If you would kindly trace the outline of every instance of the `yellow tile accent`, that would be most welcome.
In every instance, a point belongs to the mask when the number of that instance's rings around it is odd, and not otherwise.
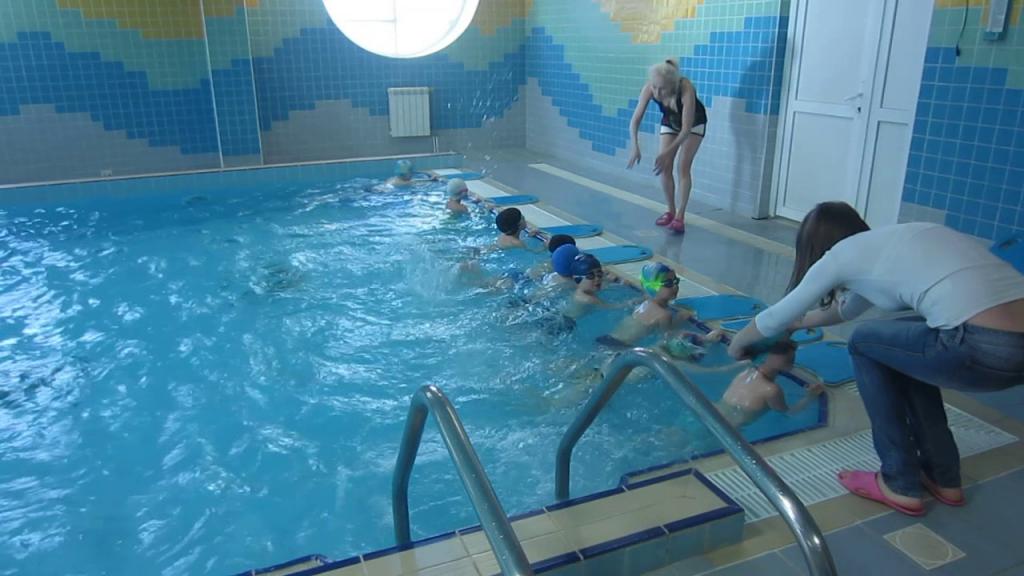
[[[413,574],[426,569],[468,558],[468,554],[459,537],[452,537],[441,541],[368,561],[363,563],[364,568],[367,576],[393,576],[401,574]]]
[[[703,4],[705,0],[598,0],[602,11],[608,13],[611,19],[619,23],[622,30],[631,34],[634,43],[643,44],[655,44],[660,42],[662,33],[673,31],[677,19],[694,19],[697,14],[697,7]]]
[[[546,513],[513,522],[513,530],[521,542],[557,532],[559,528]],[[461,537],[469,554],[474,555],[490,550],[489,544],[483,531],[479,531]]]
[[[85,18],[116,20],[121,28],[140,30],[144,38],[175,39],[203,39],[202,10],[198,1],[194,0],[58,0],[58,7],[65,9],[79,9]],[[260,0],[207,0],[204,4],[207,16],[232,16],[236,8],[244,4],[249,7],[257,7]]]
[[[655,513],[656,506],[640,510],[636,510],[587,524],[577,524],[570,520],[572,514],[566,514],[557,520],[559,524],[563,526],[563,533],[572,545],[579,549],[588,547],[613,540],[651,528],[662,525],[662,521]],[[571,508],[557,512],[571,512]]]
[[[469,558],[465,558],[455,562],[442,565],[413,573],[417,576],[478,576],[479,573],[473,560]]]
[[[964,8],[968,1],[971,8],[984,7],[979,21],[984,22],[987,18],[990,2],[989,0],[936,0],[936,8]],[[1011,2],[1009,25],[1015,26],[1019,24],[1022,7],[1022,1]]]
[[[529,540],[522,541],[524,552],[530,562],[534,563],[559,556],[567,553],[574,552],[574,548],[561,533],[553,533]],[[484,576],[500,575],[500,570],[495,555],[488,549],[484,552],[473,556],[473,559],[480,574]]]
[[[526,18],[532,6],[532,0],[481,0],[471,25],[478,27],[483,35],[493,35],[495,31],[510,24],[513,20]]]

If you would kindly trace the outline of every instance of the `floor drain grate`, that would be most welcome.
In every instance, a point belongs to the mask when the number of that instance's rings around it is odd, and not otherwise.
[[[878,470],[880,464],[874,451],[870,429],[852,435],[831,440],[767,458],[769,464],[795,492],[804,504],[809,505],[843,495],[847,492],[836,480],[836,473],[842,469]],[[1019,438],[947,404],[946,409],[950,426],[963,458],[1015,442]],[[775,515],[776,511],[738,467],[731,467],[707,475],[711,480],[740,504],[746,512],[746,521],[751,522]]]

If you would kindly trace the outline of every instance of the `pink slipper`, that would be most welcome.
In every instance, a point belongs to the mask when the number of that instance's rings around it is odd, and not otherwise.
[[[670,212],[666,212],[657,218],[655,222],[657,226],[666,226],[670,224],[673,220],[674,215]]]
[[[932,496],[938,501],[946,505],[956,507],[963,506],[967,503],[963,496],[956,500],[947,498],[940,494],[939,487],[930,479],[926,475],[922,474],[921,481],[923,485]]]
[[[668,228],[673,232],[679,234],[685,233],[685,225],[683,220],[679,218],[674,218],[668,226]]]
[[[879,486],[877,473],[865,471],[841,471],[838,475],[839,482],[848,490],[855,495],[880,503],[910,516],[921,516],[925,514],[925,507],[907,507],[887,498]]]

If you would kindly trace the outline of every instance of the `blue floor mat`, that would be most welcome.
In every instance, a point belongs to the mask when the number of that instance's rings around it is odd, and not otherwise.
[[[824,335],[821,329],[815,328],[798,330],[792,334],[792,340],[798,344],[806,344],[821,341]],[[721,327],[726,330],[732,332],[738,332],[746,326],[751,320],[744,318],[721,323]]]
[[[672,303],[676,306],[686,308],[694,312],[699,320],[704,322],[740,318],[750,318],[766,308],[764,303],[748,296],[731,294],[719,294],[710,296],[679,298]]]
[[[600,235],[603,231],[603,227],[599,225],[587,224],[577,224],[573,225],[566,225],[545,227],[540,230],[549,235],[563,234],[571,236],[574,238],[585,238]]]
[[[522,194],[524,195],[509,195],[486,198],[485,201],[498,206],[510,206],[536,203],[540,200],[535,196]]]
[[[846,344],[841,342],[821,342],[798,348],[795,364],[816,374],[826,386],[834,386],[854,380],[854,373],[851,359]]]
[[[1024,235],[1018,235],[996,243],[991,248],[992,253],[1013,265],[1019,272],[1024,273]]]
[[[621,246],[613,246],[584,250],[584,252],[594,256],[604,265],[620,264],[648,259],[653,255],[652,251],[648,248],[634,245],[625,245]]]

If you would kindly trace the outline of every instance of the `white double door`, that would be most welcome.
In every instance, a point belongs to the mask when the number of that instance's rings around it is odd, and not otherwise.
[[[793,0],[790,17],[789,48],[785,78],[779,153],[773,191],[776,214],[798,220],[821,201],[844,201],[856,207],[872,226],[897,222],[934,0]]]

